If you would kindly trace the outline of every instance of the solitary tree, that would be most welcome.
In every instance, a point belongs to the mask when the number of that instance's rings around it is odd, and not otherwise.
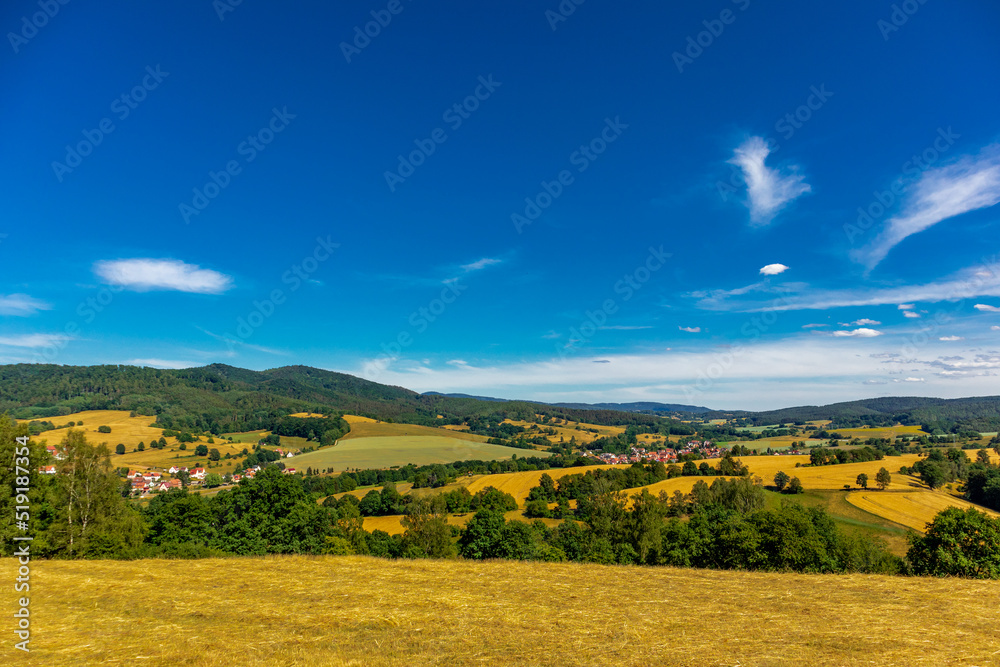
[[[990,457],[988,451],[984,448],[977,451],[977,462],[986,465],[990,465]]]
[[[868,477],[866,473],[862,473],[857,476],[856,483],[859,486],[864,489],[867,489],[868,481]]]
[[[876,475],[876,482],[880,490],[884,490],[891,482],[891,475],[886,468],[882,467]]]
[[[208,454],[208,450],[207,446],[203,444],[198,444],[195,449],[195,456],[205,456]]]
[[[219,461],[221,457],[220,453],[218,449],[213,448],[208,452],[208,456],[209,460],[214,461]]]
[[[791,494],[800,494],[804,492],[804,488],[802,485],[800,480],[796,477],[792,477],[789,482],[787,488],[787,492]]]
[[[116,447],[116,454],[121,455],[125,454],[126,450],[125,445],[120,443]]]
[[[774,477],[774,482],[776,487],[779,492],[784,490],[791,478],[783,471],[779,471]]]

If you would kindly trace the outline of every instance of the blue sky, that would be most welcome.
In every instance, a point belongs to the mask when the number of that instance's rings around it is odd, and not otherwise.
[[[411,388],[557,401],[654,400],[733,408],[765,408],[887,395],[996,395],[1000,368],[1000,86],[1000,6],[986,1],[793,3],[738,0],[674,7],[674,3],[532,2],[311,2],[67,3],[16,0],[0,9],[4,87],[0,243],[0,362],[125,363],[177,368],[219,362],[256,369],[303,363]]]

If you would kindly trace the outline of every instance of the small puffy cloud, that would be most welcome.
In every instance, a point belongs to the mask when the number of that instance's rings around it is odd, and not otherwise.
[[[882,335],[882,332],[872,329],[863,327],[852,330],[841,330],[832,332],[832,335],[836,337],[858,337],[867,338]]]
[[[905,378],[904,382],[925,382],[924,378],[910,377],[906,377],[908,378]]]
[[[692,333],[701,333],[701,327],[685,327],[679,326],[678,329],[685,332]]]
[[[1000,307],[984,304],[975,304],[974,308],[982,312],[1000,313]]]
[[[231,277],[213,270],[203,268],[177,260],[167,260],[138,258],[134,259],[98,261],[94,266],[94,273],[108,284],[116,285],[136,291],[167,290],[205,294],[222,294],[234,285]]]
[[[747,186],[747,200],[746,204],[750,211],[750,221],[753,226],[760,226],[769,224],[781,209],[796,198],[810,191],[811,187],[803,181],[804,177],[796,173],[794,167],[785,173],[765,166],[765,161],[770,152],[765,139],[754,135],[736,148],[733,157],[729,162],[740,167]]]
[[[903,314],[905,318],[916,319],[921,317],[921,315],[914,311],[908,310],[903,312]]]
[[[915,304],[904,303],[900,304],[896,307],[900,310],[911,310],[915,308]]]
[[[964,338],[956,335],[951,335],[949,336],[945,336],[939,337],[939,341],[949,341],[947,342],[964,340]]]
[[[1000,331],[1000,326],[994,325],[992,327],[991,325],[991,330],[996,331]]]
[[[0,295],[0,315],[29,316],[34,314],[41,310],[49,310],[53,307],[49,304],[31,297],[25,294],[17,293],[18,294]]]
[[[778,263],[763,266],[758,272],[762,275],[777,275],[789,269],[789,267],[785,265]]]
[[[840,323],[841,326],[863,326],[872,325],[872,326],[881,324],[882,322],[867,318],[863,318],[853,322],[847,323]]]

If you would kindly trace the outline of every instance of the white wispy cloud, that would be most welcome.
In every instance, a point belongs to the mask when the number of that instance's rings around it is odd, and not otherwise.
[[[760,275],[777,275],[789,269],[789,267],[783,264],[776,263],[772,264],[766,265],[759,270]]]
[[[177,369],[192,368],[201,365],[195,362],[175,360],[168,360],[152,358],[134,359],[125,362],[129,365],[158,368],[167,369]]]
[[[868,328],[859,328],[852,330],[843,330],[833,331],[832,335],[836,337],[857,337],[868,338],[882,335],[882,332]]]
[[[821,323],[810,323],[808,324],[802,325],[802,329],[817,328],[830,326],[829,324]]]
[[[26,334],[10,336],[0,336],[0,346],[5,346],[27,348],[43,348],[52,345],[59,345],[74,338],[61,334],[47,334],[37,333],[35,334]]]
[[[108,284],[121,286],[135,291],[168,290],[206,294],[222,294],[234,285],[231,277],[222,273],[178,260],[138,258],[121,260],[106,260],[95,263],[94,273]]]
[[[649,329],[654,328],[650,325],[607,325],[598,327],[599,330],[620,330],[624,331]]]
[[[915,308],[915,304],[902,303],[904,304],[898,304],[897,308],[900,310],[911,310]]]
[[[487,267],[502,263],[502,260],[494,258],[483,258],[469,264],[463,265],[459,268],[466,272],[478,271]]]
[[[729,162],[740,167],[747,185],[747,199],[746,204],[750,211],[750,223],[755,226],[761,226],[770,223],[780,210],[790,202],[811,190],[810,186],[804,182],[804,177],[795,172],[795,166],[783,173],[779,170],[767,167],[765,162],[770,152],[766,140],[758,136],[752,136],[735,149],[733,157]]]
[[[1000,307],[984,304],[975,304],[974,307],[975,309],[983,312],[1000,313]]]
[[[914,311],[908,310],[903,312],[904,317],[913,319],[917,319],[921,317],[921,315]]]
[[[908,377],[906,378],[905,378],[904,382],[923,382],[926,380],[923,378],[912,377]]]
[[[940,341],[957,341],[964,340],[964,338],[956,335],[951,335],[947,336],[938,337]]]
[[[1000,201],[1000,146],[993,145],[986,148],[976,157],[967,156],[952,164],[924,172],[908,193],[901,212],[886,221],[879,235],[868,245],[852,252],[853,259],[871,269],[878,265],[895,246],[908,237],[950,218],[972,211],[993,206]]]
[[[21,293],[0,295],[0,315],[29,316],[34,314],[41,310],[49,310],[53,307],[50,304]]]
[[[729,293],[719,291],[701,299],[697,304],[701,309],[752,312],[766,311],[821,310],[833,308],[886,305],[903,303],[908,306],[913,302],[936,303],[946,301],[956,301],[968,298],[988,296],[1000,296],[1000,265],[988,267],[979,266],[964,270],[938,281],[919,285],[907,285],[877,289],[863,288],[850,288],[837,290],[799,289],[794,293],[789,289],[778,298],[766,302],[758,301],[739,301],[728,298]],[[690,293],[692,297],[704,296],[704,293]],[[906,313],[913,311],[903,310],[905,316],[912,317]]]
[[[866,326],[870,325],[872,326],[881,324],[881,322],[879,321],[867,318],[862,318],[853,322],[847,323],[838,323],[842,326]]]
[[[555,402],[566,401],[594,402],[651,400],[701,405],[723,409],[766,409],[801,404],[803,394],[818,404],[857,399],[859,389],[867,379],[889,391],[877,395],[892,395],[908,377],[921,382],[921,392],[946,398],[996,394],[997,379],[1000,374],[1000,352],[973,359],[977,350],[966,350],[963,343],[939,342],[936,335],[904,356],[900,354],[901,339],[887,334],[875,338],[818,336],[807,334],[722,348],[688,349],[630,354],[575,355],[542,359],[481,362],[474,368],[444,364],[419,368],[402,360],[365,363],[364,368],[377,373],[377,381],[421,391],[458,392]],[[963,375],[941,375],[942,371],[960,370]],[[967,359],[944,356],[960,353]],[[334,369],[358,374],[357,369]]]
[[[1000,326],[994,325],[992,327],[991,325],[991,330],[996,331],[1000,331]]]
[[[701,327],[688,327],[678,326],[679,330],[690,333],[701,333]]]

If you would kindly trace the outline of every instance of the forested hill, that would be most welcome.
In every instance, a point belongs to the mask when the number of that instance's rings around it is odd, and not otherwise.
[[[957,426],[967,427],[981,432],[990,432],[1000,430],[1000,396],[951,399],[916,397],[885,397],[838,403],[824,406],[802,406],[762,412],[732,411],[728,412],[716,411],[698,415],[705,419],[731,417],[745,418],[748,423],[759,425],[826,419],[832,420],[832,428],[844,428],[863,425],[878,426],[888,426],[897,423],[926,425],[929,433],[936,429],[948,432]]]
[[[167,370],[122,365],[76,366],[21,364],[0,366],[0,411],[19,418],[40,418],[58,416],[89,409],[119,409],[157,417],[157,421],[167,427],[222,432],[270,428],[276,419],[294,412],[345,413],[415,424],[439,424],[472,416],[529,419],[540,413],[591,423],[624,425],[654,423],[656,417],[605,410],[574,410],[521,401],[499,403],[470,398],[424,395],[399,387],[384,385],[345,374],[302,366],[291,366],[255,372],[221,364],[181,370]]]

